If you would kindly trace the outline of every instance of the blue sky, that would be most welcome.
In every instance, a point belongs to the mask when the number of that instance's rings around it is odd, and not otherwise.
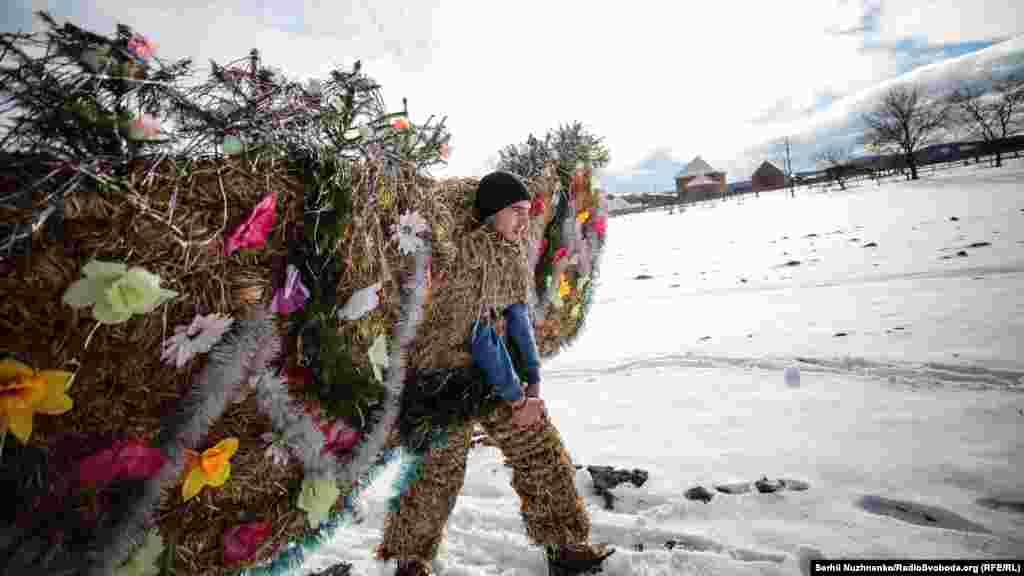
[[[1024,8],[1020,0],[792,0],[769,3],[731,0],[695,3],[634,0],[627,3],[527,0],[508,3],[449,0],[372,0],[326,3],[312,0],[143,2],[134,0],[8,0],[2,9],[4,31],[36,25],[29,14],[40,8],[101,33],[112,33],[116,21],[131,25],[156,42],[160,58],[193,57],[197,63],[238,59],[254,47],[261,48],[267,62],[295,79],[326,76],[332,69],[362,59],[366,71],[382,84],[386,102],[393,110],[408,96],[413,122],[433,114],[446,115],[453,134],[451,163],[437,175],[482,175],[492,164],[500,147],[577,119],[605,138],[613,155],[607,174],[627,177],[656,152],[684,162],[699,154],[716,167],[739,174],[760,162],[745,152],[752,146],[787,133],[854,95],[920,66],[969,53],[1024,34]]]

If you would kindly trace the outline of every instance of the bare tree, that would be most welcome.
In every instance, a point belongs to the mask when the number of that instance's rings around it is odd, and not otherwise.
[[[850,147],[836,146],[828,148],[817,154],[816,160],[825,165],[826,171],[829,181],[834,181],[840,186],[841,190],[845,190],[845,181],[849,168],[848,164],[851,154]]]
[[[897,86],[889,90],[872,111],[862,116],[863,121],[867,128],[864,138],[864,143],[881,150],[894,149],[903,155],[910,170],[910,179],[918,180],[916,152],[922,148],[934,142],[944,129],[948,118],[948,102],[941,100],[927,101],[918,87]]]
[[[963,82],[948,99],[955,112],[955,120],[958,125],[966,129],[970,134],[991,144],[1013,135],[1024,128],[1024,74],[1002,80],[991,78],[991,90],[987,91],[981,87]],[[1001,150],[997,144],[994,148],[996,153],[995,166],[1001,166]]]

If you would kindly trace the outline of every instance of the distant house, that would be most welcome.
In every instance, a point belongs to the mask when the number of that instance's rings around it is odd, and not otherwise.
[[[727,185],[727,189],[729,194],[741,194],[748,193],[752,191],[752,182],[748,180],[749,181],[735,182],[731,183]]]
[[[676,175],[676,195],[681,202],[693,202],[724,195],[726,191],[726,173],[715,170],[705,161],[698,156],[685,167]]]
[[[764,161],[760,166],[752,175],[752,190],[755,192],[767,191],[780,189],[785,187],[787,182],[785,174],[778,168],[768,161]]]

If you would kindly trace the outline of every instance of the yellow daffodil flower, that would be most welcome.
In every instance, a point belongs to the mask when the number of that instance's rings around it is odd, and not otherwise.
[[[213,447],[206,450],[200,455],[190,450],[185,450],[188,461],[187,467],[189,471],[183,486],[183,497],[186,502],[198,494],[204,486],[219,487],[223,485],[229,477],[231,469],[230,459],[237,450],[239,443],[237,438],[232,437],[223,440]]]
[[[577,220],[580,224],[584,224],[589,220],[590,216],[590,212],[585,210],[580,212],[577,216]]]
[[[37,371],[26,365],[10,358],[0,361],[0,434],[9,431],[25,444],[30,437],[33,425],[33,417],[35,413],[58,415],[68,412],[73,406],[72,400],[66,393],[70,385],[72,376],[70,372],[51,370]]]
[[[563,274],[560,281],[559,289],[559,293],[560,297],[564,298],[571,293],[571,287],[567,279]]]

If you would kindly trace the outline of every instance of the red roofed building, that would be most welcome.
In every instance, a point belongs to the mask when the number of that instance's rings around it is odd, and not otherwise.
[[[698,156],[693,160],[676,176],[676,190],[679,200],[683,202],[695,202],[710,198],[723,196],[726,192],[726,172],[716,171],[704,160]]]

